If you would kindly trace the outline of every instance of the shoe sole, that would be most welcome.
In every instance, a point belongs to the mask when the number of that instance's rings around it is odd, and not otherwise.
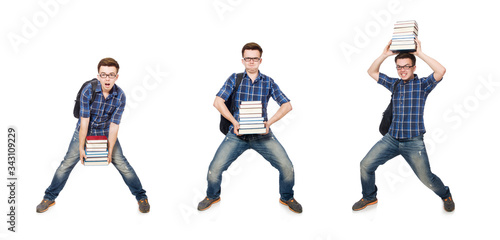
[[[377,201],[379,200],[375,200],[374,202],[369,203],[362,207],[357,209],[353,209],[353,211],[359,211],[364,209],[368,206],[373,205],[379,202]]]
[[[47,211],[51,206],[55,205],[55,200],[52,204],[48,205],[49,206],[45,209],[41,211],[37,211],[38,213],[42,213]]]
[[[294,210],[289,206],[287,205],[289,204],[287,204],[280,199],[280,201],[279,199],[280,203],[286,206],[288,206],[288,207],[292,212],[296,213],[300,213],[302,212],[298,212]]]
[[[201,209],[197,209],[200,211],[203,211],[211,207],[213,205],[211,204],[218,203],[221,199],[222,198],[218,198],[218,199],[214,201],[209,205],[205,208]]]

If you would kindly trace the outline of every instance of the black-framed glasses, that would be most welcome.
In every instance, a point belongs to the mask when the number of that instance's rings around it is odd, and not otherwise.
[[[102,78],[110,77],[108,78],[112,79],[116,78],[116,74],[114,73],[107,74],[105,73],[101,73],[98,75]]]
[[[245,57],[247,58],[242,58],[246,61],[244,62],[249,62],[253,61],[256,62],[260,60],[262,58],[256,57],[253,58],[249,57]]]
[[[397,65],[396,68],[397,70],[401,70],[402,69],[407,70],[414,66],[415,65],[410,66],[410,65],[401,66]]]

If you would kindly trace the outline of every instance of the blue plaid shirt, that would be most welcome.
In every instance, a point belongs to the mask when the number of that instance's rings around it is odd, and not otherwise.
[[[94,101],[90,107],[89,104],[92,94],[92,87],[90,83],[83,89],[81,94],[80,115],[81,118],[89,118],[90,116],[89,125],[88,136],[102,136],[100,135],[108,136],[110,123],[120,124],[120,122],[126,103],[126,98],[124,92],[115,84],[111,90],[107,98],[105,99],[102,93],[102,89],[99,80],[96,90],[96,96]],[[77,124],[76,130],[80,130],[80,118]]]
[[[242,80],[235,96],[235,103],[236,109],[233,115],[239,122],[239,108],[241,101],[262,101],[263,113],[264,121],[268,121],[267,114],[267,108],[268,102],[271,96],[281,107],[281,105],[290,101],[283,93],[273,79],[259,72],[259,74],[253,83],[245,71]],[[236,73],[233,73],[226,81],[216,96],[220,97],[227,101],[235,86],[236,82]],[[229,131],[232,131],[233,127],[231,124]]]
[[[425,133],[424,119],[423,119],[425,103],[429,94],[436,86],[439,82],[434,79],[434,75],[432,74],[427,77],[420,78],[414,73],[414,78],[405,83],[402,79],[397,87],[396,93],[393,97],[393,116],[391,125],[388,133],[396,139],[406,139],[415,137]],[[380,72],[378,83],[392,91],[393,87],[398,78],[391,78]]]

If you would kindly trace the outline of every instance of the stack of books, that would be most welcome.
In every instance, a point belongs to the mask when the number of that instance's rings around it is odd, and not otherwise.
[[[108,153],[107,145],[108,145],[107,137],[105,136],[87,136],[86,139],[86,148],[85,152],[86,156],[84,163],[85,166],[104,166],[108,165],[107,161]]]
[[[251,134],[262,134],[266,133],[266,128],[264,124],[264,119],[262,115],[262,103],[259,101],[242,101],[240,105],[239,112],[239,118],[240,118],[239,122],[240,126],[239,133],[240,135]]]
[[[392,38],[392,42],[390,48],[391,51],[396,52],[416,52],[416,45],[415,40],[418,35],[418,26],[417,22],[413,20],[408,21],[397,21],[394,26],[394,30]]]

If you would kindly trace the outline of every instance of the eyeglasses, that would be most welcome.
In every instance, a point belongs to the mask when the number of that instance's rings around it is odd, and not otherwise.
[[[400,66],[398,65],[396,66],[397,70],[401,70],[402,69],[407,70],[411,68],[412,67],[414,67],[414,65],[412,66],[407,65],[403,66]]]
[[[253,61],[256,62],[260,60],[262,58],[257,57],[251,58],[252,57],[247,57],[243,59],[246,61],[244,62],[249,62]]]
[[[107,74],[105,73],[101,73],[99,76],[102,78],[110,77],[108,78],[112,79],[116,78],[116,74],[114,73]]]

